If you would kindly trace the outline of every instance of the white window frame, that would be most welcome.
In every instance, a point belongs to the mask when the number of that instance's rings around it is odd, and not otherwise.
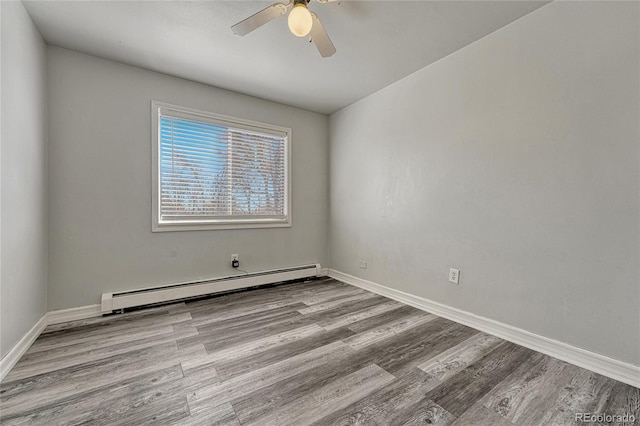
[[[292,227],[291,196],[291,140],[292,130],[289,128],[223,115],[157,101],[151,101],[152,138],[152,232],[181,231],[235,229],[270,228]],[[218,219],[209,218],[201,220],[185,220],[163,221],[161,217],[160,195],[161,191],[160,166],[161,159],[160,138],[160,110],[170,111],[178,116],[224,125],[235,128],[284,137],[285,141],[285,201],[285,209],[286,215],[285,219],[243,217]]]

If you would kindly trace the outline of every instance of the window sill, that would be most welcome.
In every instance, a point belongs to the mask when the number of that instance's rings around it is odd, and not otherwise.
[[[292,226],[291,221],[282,222],[281,220],[276,222],[232,222],[210,223],[177,223],[173,222],[155,223],[152,226],[152,232],[197,231],[219,230],[242,229],[278,228],[288,228]]]

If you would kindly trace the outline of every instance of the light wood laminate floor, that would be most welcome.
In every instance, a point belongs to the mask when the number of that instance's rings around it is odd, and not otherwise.
[[[332,279],[322,279],[223,295],[218,297],[148,309],[48,327],[0,385],[1,424],[69,425],[73,424],[108,425],[178,424],[183,425],[400,425],[411,424],[451,425],[574,425],[574,413],[631,414],[640,419],[640,390],[550,357]]]

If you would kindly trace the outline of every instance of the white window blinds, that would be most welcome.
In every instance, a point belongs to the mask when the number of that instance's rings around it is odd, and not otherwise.
[[[213,115],[195,114],[168,108],[158,107],[158,113],[159,177],[158,224],[233,224],[288,223],[288,132],[243,121],[234,122],[230,118]]]

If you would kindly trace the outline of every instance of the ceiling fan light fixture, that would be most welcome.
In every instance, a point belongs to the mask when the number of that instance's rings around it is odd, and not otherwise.
[[[288,19],[288,25],[291,32],[298,37],[304,37],[308,35],[312,28],[313,22],[311,14],[307,8],[305,2],[296,2],[289,14]]]
[[[308,10],[307,5],[310,0],[287,0],[287,3],[276,3],[269,6],[241,21],[231,27],[232,31],[239,36],[243,36],[255,30],[265,24],[285,14],[293,4],[293,8],[289,11],[288,24],[291,32],[298,37],[304,37],[310,34],[310,39],[315,45],[322,57],[329,57],[336,53],[336,49],[324,28],[320,20],[316,14]],[[319,3],[326,3],[336,0],[318,0]]]

